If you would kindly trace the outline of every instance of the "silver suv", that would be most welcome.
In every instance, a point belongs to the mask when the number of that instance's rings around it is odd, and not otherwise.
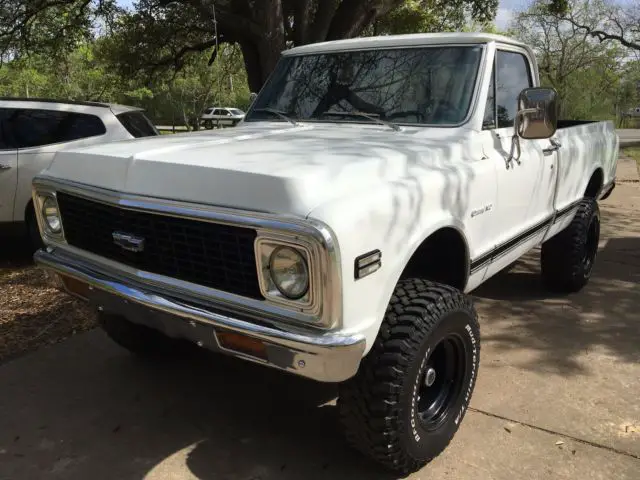
[[[142,137],[160,135],[141,109],[135,107],[105,103],[0,97],[0,237],[11,234],[28,235],[34,248],[39,247],[41,242],[31,199],[31,181],[36,174],[49,166],[56,152],[68,148]]]

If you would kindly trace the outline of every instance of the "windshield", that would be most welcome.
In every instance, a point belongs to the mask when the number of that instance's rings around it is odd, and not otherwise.
[[[396,123],[415,124],[455,125],[463,122],[469,111],[483,46],[447,46],[443,47],[397,48],[283,57],[246,116],[244,121],[283,121],[263,109],[276,110],[295,120],[369,122],[366,118],[348,112],[361,112]]]
[[[241,110],[234,108],[229,109],[229,110],[232,114],[239,115],[244,115],[244,112]]]

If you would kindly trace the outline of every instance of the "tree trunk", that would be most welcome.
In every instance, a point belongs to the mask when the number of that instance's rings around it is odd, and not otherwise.
[[[286,48],[285,39],[284,16],[281,0],[262,0],[255,4],[252,14],[253,21],[259,24],[261,29],[264,33],[261,38],[255,39],[249,36],[245,39],[239,42],[243,53],[250,91],[258,92],[273,70],[280,57],[280,52]]]
[[[311,22],[310,1],[300,0],[293,10],[295,18],[299,23],[293,27],[296,44],[300,44],[354,37],[358,35],[376,19],[401,3],[401,0],[343,0],[339,3],[334,0],[318,0],[318,5]],[[284,24],[285,20],[282,7],[282,0],[262,0],[255,3],[252,13],[252,22],[259,24],[259,29],[265,34],[259,39],[249,35],[238,41],[242,50],[250,91],[258,92],[275,67],[282,51],[286,48]]]
[[[247,75],[248,85],[251,92],[257,93],[261,89],[263,82],[263,77],[258,49],[254,43],[250,41],[241,41],[240,45],[243,55],[245,67]]]

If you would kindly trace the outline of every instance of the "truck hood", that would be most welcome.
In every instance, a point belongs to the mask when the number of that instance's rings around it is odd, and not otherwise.
[[[229,129],[152,137],[103,144],[59,152],[45,175],[125,193],[256,211],[304,216],[321,204],[361,188],[374,188],[382,182],[389,182],[408,175],[416,168],[444,169],[452,157],[452,148],[460,148],[464,130],[451,128],[411,128],[399,132],[380,125],[344,124],[299,124],[295,126],[281,123],[262,122],[245,124]]]

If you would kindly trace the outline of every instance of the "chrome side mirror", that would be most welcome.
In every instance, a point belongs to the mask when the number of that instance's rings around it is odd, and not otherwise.
[[[253,92],[251,92],[249,96],[249,98],[252,104],[254,102],[257,97],[257,93]]]
[[[518,137],[525,139],[543,139],[552,137],[557,130],[558,114],[557,92],[554,88],[537,87],[523,89],[518,98],[518,111],[515,120],[515,132]]]
[[[513,159],[519,164],[521,154],[520,139],[541,139],[553,137],[557,129],[558,111],[557,92],[554,88],[538,87],[531,87],[521,91],[518,97],[517,105],[518,109],[514,121],[514,133],[512,137],[512,144],[509,156],[506,160],[506,167],[510,169],[510,164]]]

